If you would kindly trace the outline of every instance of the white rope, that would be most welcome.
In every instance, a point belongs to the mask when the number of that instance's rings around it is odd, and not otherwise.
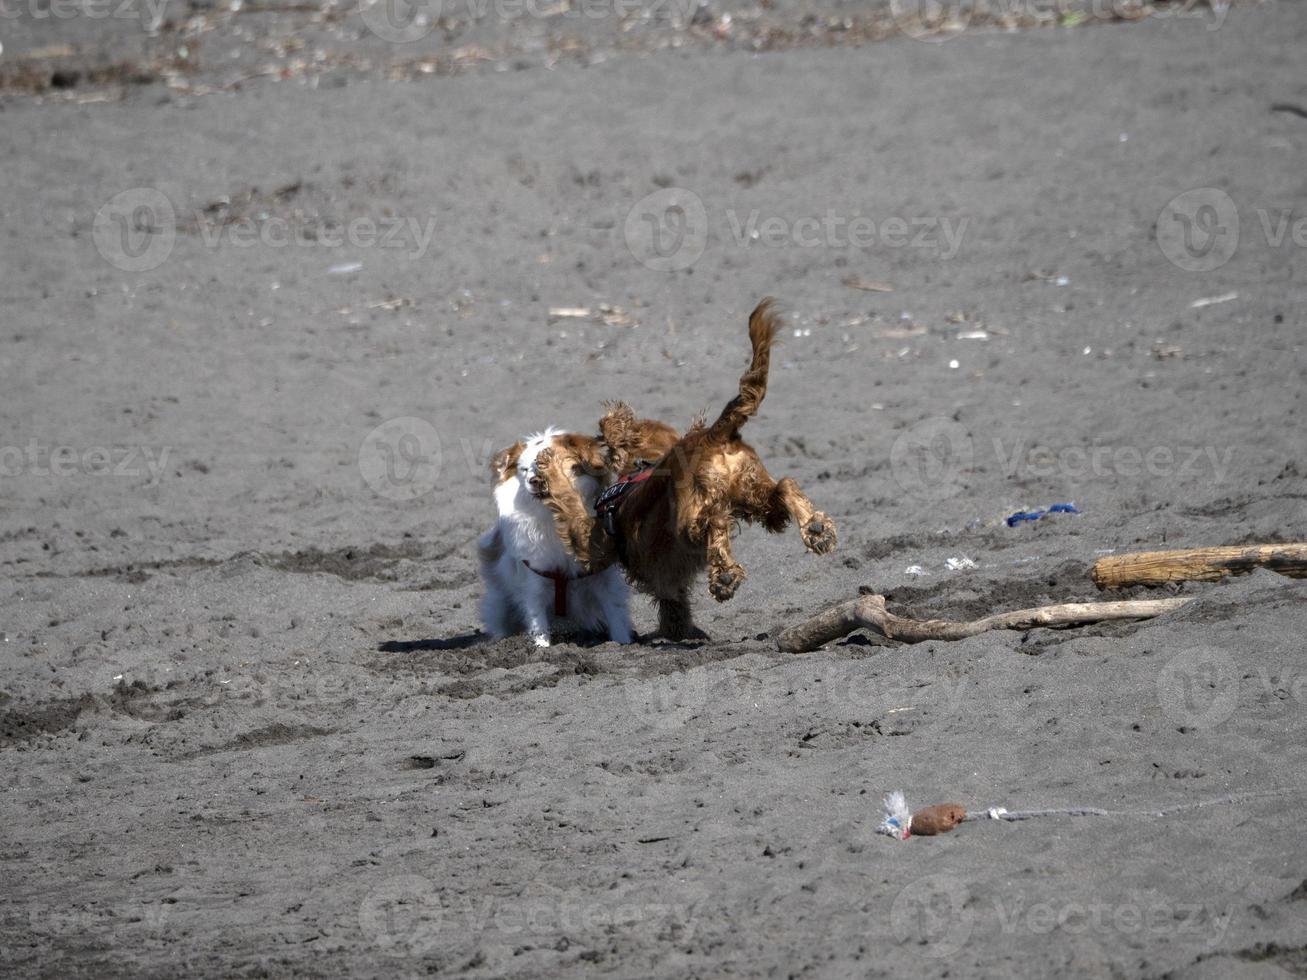
[[[968,811],[961,819],[966,822],[989,819],[1016,822],[1047,817],[1158,817],[1216,806],[1238,805],[1255,800],[1277,798],[1307,793],[1307,786],[1239,794],[1156,809],[1112,810],[1084,806],[1025,810],[1012,810],[996,805],[982,811]],[[884,799],[885,814],[876,832],[902,840],[910,836],[912,816],[902,792],[896,790]]]

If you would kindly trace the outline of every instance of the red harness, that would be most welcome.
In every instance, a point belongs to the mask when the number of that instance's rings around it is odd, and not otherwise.
[[[604,521],[610,534],[615,534],[614,520],[625,493],[635,484],[646,480],[654,474],[654,468],[651,463],[636,472],[620,477],[616,482],[601,493],[596,501],[595,508],[596,516]]]
[[[529,570],[542,577],[550,579],[554,582],[554,599],[555,615],[560,616],[567,616],[567,583],[572,580],[591,576],[594,572],[586,572],[573,576],[561,571],[543,571],[533,568],[524,558],[523,563]]]

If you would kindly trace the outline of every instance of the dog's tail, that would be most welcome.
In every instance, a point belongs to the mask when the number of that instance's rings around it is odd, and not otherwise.
[[[488,569],[496,564],[504,553],[504,544],[500,532],[498,523],[486,531],[478,538],[477,545],[478,559],[483,569]]]
[[[734,436],[747,420],[756,414],[766,394],[768,379],[771,347],[780,328],[780,317],[771,298],[766,298],[754,310],[749,319],[749,333],[753,354],[748,370],[741,376],[739,394],[731,400],[709,430],[711,438],[728,439]]]

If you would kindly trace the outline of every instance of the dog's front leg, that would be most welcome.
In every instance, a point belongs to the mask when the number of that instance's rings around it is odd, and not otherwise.
[[[717,601],[722,602],[731,599],[747,576],[746,570],[733,558],[730,539],[731,521],[729,513],[719,512],[712,515],[707,522],[706,538],[709,578],[709,591]]]
[[[553,601],[553,582],[532,574],[533,581],[527,584],[523,595],[522,612],[526,630],[537,647],[545,648],[551,645],[549,610]]]

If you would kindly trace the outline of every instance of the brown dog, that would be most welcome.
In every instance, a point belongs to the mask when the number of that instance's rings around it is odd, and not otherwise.
[[[754,357],[741,379],[739,393],[711,426],[699,422],[668,448],[657,464],[624,492],[608,521],[591,515],[570,484],[560,458],[547,451],[537,458],[537,467],[550,487],[546,503],[555,514],[560,536],[581,563],[593,570],[620,560],[634,584],[653,595],[658,604],[660,633],[671,639],[682,639],[695,632],[688,592],[695,577],[707,567],[710,593],[720,602],[732,597],[747,575],[731,553],[730,534],[736,521],[761,522],[770,532],[779,533],[793,520],[798,526],[807,549],[820,555],[830,552],[836,544],[835,526],[826,515],[816,510],[793,479],[773,480],[756,453],[740,436],[741,426],[755,414],[766,393],[770,350],[780,324],[771,300],[764,300],[750,316],[749,331]],[[611,463],[631,466],[643,442],[655,445],[668,438],[665,424],[636,419],[625,405],[614,406],[600,426]]]

